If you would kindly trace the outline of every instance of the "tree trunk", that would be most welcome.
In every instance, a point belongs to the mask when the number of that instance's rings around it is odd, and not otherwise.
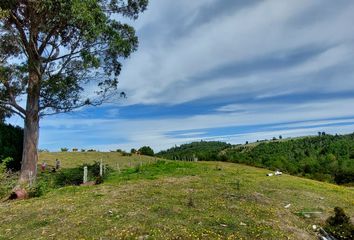
[[[38,151],[39,127],[39,107],[40,85],[40,78],[35,70],[30,70],[29,77],[29,81],[28,86],[27,95],[26,116],[24,122],[24,139],[21,169],[20,177],[19,181],[21,184],[25,184],[35,179],[37,173]]]
[[[20,183],[26,183],[30,181],[30,178],[34,179],[37,173],[37,167],[38,157],[37,150],[38,146],[39,130],[39,118],[34,116],[29,116],[25,118],[24,131],[24,139],[22,159],[20,179]]]

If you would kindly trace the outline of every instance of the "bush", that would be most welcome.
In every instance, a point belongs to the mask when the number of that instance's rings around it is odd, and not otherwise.
[[[68,152],[68,148],[61,148],[61,152]]]
[[[354,169],[351,170],[347,169],[349,170],[345,169],[347,170],[341,170],[335,173],[334,178],[335,183],[339,184],[354,183]]]
[[[144,146],[139,149],[140,154],[148,156],[154,156],[154,152],[152,148],[148,146]]]
[[[326,220],[326,224],[324,228],[328,233],[337,239],[340,240],[354,239],[354,225],[350,222],[350,217],[346,216],[346,215],[343,209],[339,207],[335,207],[334,209],[335,215],[330,217]]]
[[[132,154],[130,153],[128,153],[124,151],[121,152],[122,156],[132,156]]]
[[[9,158],[5,158],[0,165],[0,199],[6,196],[8,196],[15,185],[18,177],[16,174],[11,174],[7,171],[7,167],[6,165],[13,159]]]
[[[29,189],[28,194],[30,198],[43,196],[46,193],[50,191],[50,189],[54,188],[55,186],[52,179],[48,177],[45,177],[45,179],[38,179],[34,186],[33,186]]]
[[[14,171],[20,170],[21,166],[22,153],[23,147],[23,129],[19,127],[15,127],[11,125],[0,123],[0,163],[2,162],[1,160],[10,157],[14,160],[9,163],[5,166],[9,169],[16,170]]]
[[[55,186],[60,187],[62,187],[70,185],[79,185],[83,183],[83,168],[79,167],[78,168],[64,169],[57,173],[55,177]]]
[[[87,166],[88,168],[88,181],[94,181],[98,184],[102,183],[107,175],[112,171],[112,169],[106,166],[106,170],[103,179],[100,175],[100,162],[96,162],[91,165],[83,165],[77,168],[63,169],[55,174],[55,185],[56,187],[60,187],[72,185],[79,185],[83,183],[83,177],[84,167]]]

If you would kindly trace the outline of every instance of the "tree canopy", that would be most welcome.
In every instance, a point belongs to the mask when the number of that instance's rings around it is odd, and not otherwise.
[[[137,49],[138,43],[134,28],[117,20],[119,15],[132,19],[136,19],[139,13],[145,10],[148,2],[147,0],[43,0],[9,0],[0,2],[0,92],[1,106],[25,118],[26,110],[18,104],[17,99],[24,96],[27,92],[29,87],[29,74],[31,69],[40,77],[39,92],[39,111],[41,116],[61,112],[66,112],[85,105],[97,105],[107,98],[117,86],[121,67],[120,58],[126,58]],[[93,88],[94,84],[98,87],[95,91],[82,95],[85,86]]]
[[[5,114],[11,113],[16,114],[24,119],[24,140],[20,182],[28,182],[28,176],[36,176],[38,156],[37,151],[39,132],[39,119],[44,116],[69,111],[87,105],[98,105],[102,103],[115,93],[118,83],[118,77],[122,69],[121,59],[129,57],[131,53],[137,49],[138,39],[132,26],[122,22],[122,18],[135,19],[146,9],[149,0],[8,0],[0,2],[0,107]]]

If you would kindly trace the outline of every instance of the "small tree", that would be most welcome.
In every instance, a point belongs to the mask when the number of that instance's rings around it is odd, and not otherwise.
[[[68,152],[69,149],[64,147],[65,148],[61,148],[61,152]]]
[[[136,19],[140,13],[146,9],[149,0],[1,0],[0,5],[0,107],[4,113],[10,112],[16,114],[24,119],[24,145],[20,178],[20,182],[27,183],[30,171],[36,176],[38,159],[37,150],[39,135],[39,124],[40,118],[49,115],[68,111],[87,105],[98,105],[114,94],[117,87],[119,74],[122,66],[119,59],[129,57],[131,53],[137,49],[138,40],[132,27],[117,20],[122,16],[132,19]],[[22,96],[26,101],[26,107],[21,106],[18,101]],[[85,88],[94,89],[95,85],[97,90],[84,92]]]
[[[148,156],[154,156],[154,152],[152,148],[148,146],[144,146],[139,149],[140,154]]]
[[[354,225],[351,223],[350,218],[345,213],[343,209],[339,207],[335,207],[334,209],[335,215],[330,217],[326,220],[326,224],[324,228],[327,232],[339,240],[353,239],[354,237]]]

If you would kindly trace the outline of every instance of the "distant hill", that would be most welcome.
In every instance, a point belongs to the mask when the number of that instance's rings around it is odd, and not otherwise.
[[[329,135],[321,134],[321,136],[315,136],[290,139],[261,142],[244,145],[237,145],[233,146],[229,144],[221,142],[206,142],[204,141],[181,145],[159,153],[158,155],[165,158],[182,160],[191,158],[191,156],[196,156],[199,160],[224,161],[239,163],[260,167],[268,168],[273,170],[277,169],[295,175],[307,177],[313,179],[341,184],[354,183],[354,134],[344,135]]]
[[[232,145],[227,143],[216,141],[202,141],[198,142],[193,142],[188,144],[184,144],[179,146],[176,146],[165,151],[161,151],[156,155],[160,157],[172,160],[188,160],[190,161],[196,159],[205,161],[214,160],[219,160],[218,156],[221,151],[226,149],[232,147]]]

